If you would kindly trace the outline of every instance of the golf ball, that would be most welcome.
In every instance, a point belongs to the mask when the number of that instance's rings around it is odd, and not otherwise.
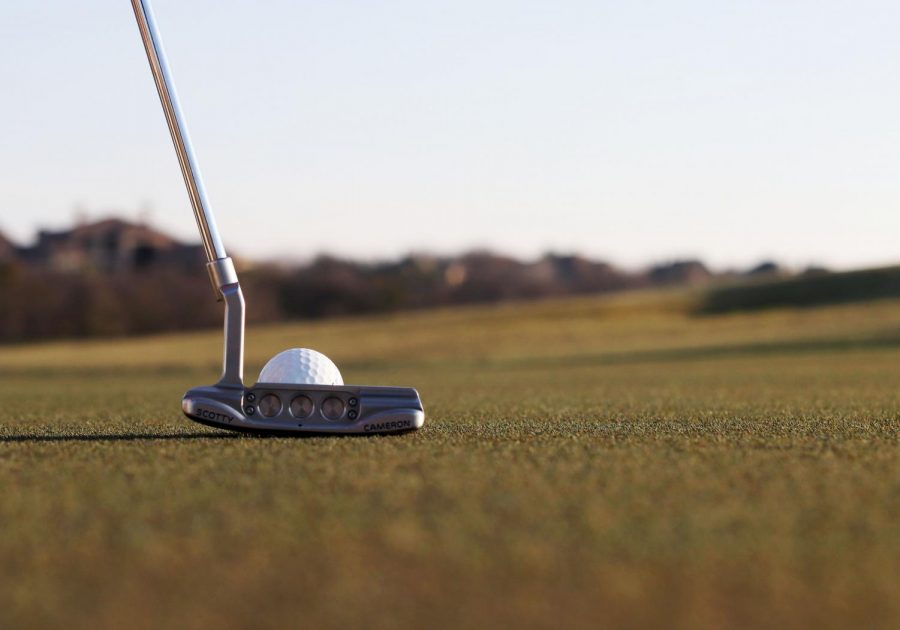
[[[336,365],[326,356],[314,350],[303,348],[293,348],[281,352],[268,361],[260,373],[259,382],[268,383],[339,385],[343,385],[343,379]]]

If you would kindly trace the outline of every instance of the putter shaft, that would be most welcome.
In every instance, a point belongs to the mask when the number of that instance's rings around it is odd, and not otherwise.
[[[201,236],[205,253],[209,262],[226,258],[226,252],[217,229],[215,219],[211,212],[200,172],[177,95],[160,36],[149,0],[131,0],[143,43],[162,105],[184,179]]]

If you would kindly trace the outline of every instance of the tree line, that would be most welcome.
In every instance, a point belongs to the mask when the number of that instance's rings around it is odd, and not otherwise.
[[[239,265],[251,323],[387,312],[410,309],[605,292],[661,285],[703,281],[711,275],[699,262],[665,264],[643,272],[627,272],[608,264],[574,256],[546,256],[535,262],[524,262],[486,252],[476,252],[457,257],[409,256],[393,262],[365,263],[321,257],[303,266]],[[119,336],[205,328],[221,324],[221,314],[204,271],[162,265],[108,272],[94,270],[62,271],[11,262],[0,263],[0,342],[16,342],[39,339]]]

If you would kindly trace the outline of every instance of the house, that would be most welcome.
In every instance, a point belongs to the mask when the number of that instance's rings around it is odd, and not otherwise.
[[[694,285],[704,283],[712,279],[713,275],[703,263],[697,260],[683,260],[658,265],[651,268],[647,274],[654,285]]]
[[[145,225],[112,218],[79,225],[72,229],[57,232],[44,230],[39,231],[36,242],[32,245],[18,249],[18,257],[24,262],[32,266],[57,271],[95,271],[105,273],[128,272],[151,268],[168,267],[190,270],[202,269],[205,259],[201,246],[182,243]]]

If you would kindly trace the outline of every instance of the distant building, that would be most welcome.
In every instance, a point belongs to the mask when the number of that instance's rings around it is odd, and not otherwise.
[[[132,223],[119,219],[107,219],[96,222],[80,225],[72,229],[57,232],[41,230],[34,245],[17,249],[18,258],[30,265],[56,271],[96,271],[106,273],[127,272],[151,268],[166,267],[195,270],[203,266],[205,259],[201,246],[182,243],[145,225]],[[0,256],[2,256],[2,244],[0,244]]]
[[[687,285],[700,284],[709,281],[713,275],[702,262],[695,260],[687,260],[658,265],[651,268],[648,274],[649,278],[653,284],[664,285]]]
[[[555,287],[577,293],[606,292],[639,286],[643,280],[619,269],[606,262],[594,261],[578,255],[566,255],[548,254],[531,266],[532,273],[536,273],[539,277],[549,280]]]
[[[764,261],[744,273],[745,275],[753,277],[754,276],[769,276],[780,275],[783,271],[779,265],[772,261]]]

